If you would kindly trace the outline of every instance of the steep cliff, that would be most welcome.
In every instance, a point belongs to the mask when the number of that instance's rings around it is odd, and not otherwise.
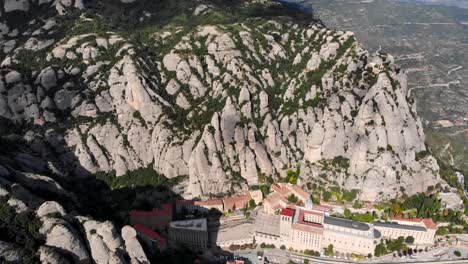
[[[128,5],[119,3],[109,4],[111,10],[125,10],[110,18],[95,4],[89,7],[80,1],[25,1],[4,1],[1,28],[0,116],[22,124],[21,130],[14,132],[28,142],[41,158],[55,159],[62,175],[80,175],[104,171],[122,175],[129,171],[148,166],[168,178],[185,177],[179,192],[186,197],[205,197],[212,194],[237,192],[262,183],[264,177],[283,178],[288,170],[300,169],[299,184],[316,183],[325,187],[335,185],[348,189],[357,189],[361,200],[375,201],[423,191],[438,182],[438,167],[433,157],[426,155],[422,127],[411,103],[407,97],[405,72],[394,65],[393,56],[386,54],[371,54],[358,43],[351,32],[331,31],[309,16],[268,1],[178,1],[135,2]],[[19,22],[13,17],[24,11],[31,20]]]

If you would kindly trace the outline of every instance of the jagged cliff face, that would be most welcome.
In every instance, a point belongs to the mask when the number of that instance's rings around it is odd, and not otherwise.
[[[195,5],[189,15],[199,23],[191,27],[172,23],[157,28],[147,27],[136,32],[112,32],[102,29],[97,18],[84,15],[70,23],[66,11],[84,7],[81,2],[59,1],[50,7],[53,15],[31,21],[26,28],[14,28],[5,21],[0,26],[3,52],[0,79],[0,116],[30,124],[20,133],[44,156],[52,156],[64,165],[60,170],[80,174],[114,170],[117,175],[150,165],[159,173],[169,178],[189,175],[182,184],[184,197],[196,197],[242,190],[259,183],[259,175],[284,177],[287,170],[300,166],[300,184],[311,182],[340,185],[347,189],[360,189],[360,199],[374,201],[393,197],[403,192],[409,194],[423,191],[438,181],[438,167],[431,155],[416,159],[416,154],[425,151],[422,127],[412,105],[406,98],[406,78],[404,72],[395,66],[391,55],[383,54],[369,54],[355,39],[352,33],[328,30],[317,22],[299,23],[289,18],[249,18],[241,22],[215,23],[228,14],[215,5]],[[141,17],[141,22],[155,14],[148,12]],[[3,12],[11,11],[6,0]]]

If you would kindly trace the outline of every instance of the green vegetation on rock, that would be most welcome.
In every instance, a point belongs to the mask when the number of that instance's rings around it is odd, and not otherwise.
[[[42,223],[34,212],[29,211],[25,212],[15,212],[15,209],[7,203],[7,197],[2,197],[0,200],[0,228],[1,240],[5,242],[9,242],[19,248],[22,260],[22,263],[29,264],[37,263],[40,262],[36,253],[40,245],[45,244],[45,237],[39,233],[39,230],[42,225]]]

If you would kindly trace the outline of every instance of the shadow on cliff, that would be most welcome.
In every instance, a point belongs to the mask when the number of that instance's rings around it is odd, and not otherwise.
[[[118,179],[112,174],[92,174],[80,165],[79,160],[71,151],[67,151],[67,147],[64,142],[53,147],[40,136],[35,136],[26,141],[23,137],[25,131],[33,131],[39,135],[44,134],[47,128],[13,122],[0,117],[0,164],[11,172],[8,176],[0,177],[0,183],[9,190],[14,183],[19,183],[35,197],[44,201],[56,201],[61,204],[70,215],[88,216],[96,220],[113,222],[118,230],[129,223],[129,210],[144,210],[149,211],[160,206],[165,203],[172,203],[183,198],[171,189],[176,183],[157,174],[148,174],[146,168],[129,174],[133,177],[127,178],[123,187],[112,186],[111,179]],[[207,259],[205,252],[194,252],[185,248],[160,252],[141,243],[151,263],[225,263],[227,259],[232,259],[232,254],[216,247],[216,240],[219,231],[221,214],[210,212],[210,214],[196,214],[189,216],[194,218],[204,217],[208,219],[210,246],[211,258]],[[30,173],[36,175],[43,175],[51,178],[61,185],[66,192],[66,196],[33,181],[25,183],[25,176]],[[31,199],[26,203],[33,209],[37,209],[41,202],[35,201],[31,207]],[[184,219],[183,215],[174,215],[174,219]],[[51,170],[51,168],[61,168],[61,173]],[[147,179],[152,175],[160,178],[156,180]],[[73,174],[78,170],[85,176]],[[142,175],[146,178],[142,182],[138,177]],[[57,149],[66,150],[57,154]],[[58,157],[67,157],[65,162]],[[30,157],[19,159],[19,155]],[[76,230],[80,230],[80,226],[76,226]],[[152,184],[145,184],[145,182],[152,182]],[[163,233],[167,236],[167,229]],[[122,185],[122,180],[117,182]]]

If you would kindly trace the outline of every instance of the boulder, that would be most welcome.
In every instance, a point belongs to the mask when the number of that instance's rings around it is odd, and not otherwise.
[[[43,217],[52,214],[59,214],[60,216],[64,216],[67,214],[66,213],[63,207],[58,203],[54,201],[46,201],[37,209],[36,213],[39,217]]]
[[[140,264],[149,263],[149,260],[148,260],[144,251],[138,239],[137,238],[137,234],[134,228],[131,228],[133,227],[127,225],[123,227],[121,231],[123,240],[125,241],[125,246],[126,250],[130,257],[131,261],[131,263]]]
[[[39,258],[41,262],[41,263],[54,264],[69,264],[70,262],[63,256],[54,249],[54,248],[46,246],[41,246],[38,251]]]

